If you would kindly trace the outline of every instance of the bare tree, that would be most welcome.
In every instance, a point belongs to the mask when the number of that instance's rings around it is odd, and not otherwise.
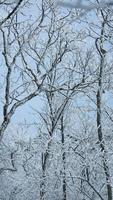
[[[96,46],[100,56],[100,62],[98,80],[98,84],[97,99],[97,124],[98,138],[100,145],[100,146],[102,153],[102,157],[103,167],[106,178],[107,192],[108,200],[112,200],[112,188],[111,184],[110,177],[109,167],[107,163],[107,157],[106,159],[107,154],[106,150],[105,143],[103,136],[102,125],[102,103],[103,85],[103,81],[104,73],[105,63],[106,53],[107,53],[104,49],[103,43],[104,45],[104,40],[105,28],[108,15],[105,16],[102,10],[101,12],[103,19],[101,30],[100,39],[99,37],[96,41]]]

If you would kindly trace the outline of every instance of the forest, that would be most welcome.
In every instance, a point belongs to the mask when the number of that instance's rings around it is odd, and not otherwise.
[[[113,1],[103,0],[78,0],[68,1],[64,0],[60,1],[50,0],[0,0],[0,200],[113,200],[113,95]]]

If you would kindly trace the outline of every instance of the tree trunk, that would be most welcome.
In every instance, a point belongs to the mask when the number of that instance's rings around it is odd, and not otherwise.
[[[45,153],[42,153],[42,177],[40,185],[40,200],[44,200],[45,199],[46,187],[46,166],[47,168],[46,164],[47,166],[47,162],[49,155],[49,153],[48,152],[50,143],[49,142],[48,147]]]
[[[102,104],[101,106],[102,100],[102,92],[103,90],[102,85],[103,71],[104,65],[105,55],[102,55],[101,58],[101,60],[99,72],[99,78],[98,85],[97,98],[96,96],[97,100],[97,124],[98,138],[102,154],[102,157],[103,167],[106,179],[107,189],[107,194],[108,200],[112,200],[112,189],[110,181],[110,176],[109,169],[107,161],[106,156],[105,144],[103,139],[102,124],[102,115],[101,117],[102,111]]]
[[[64,135],[64,123],[63,116],[62,114],[61,121],[61,133],[62,147],[63,153],[62,154],[63,168],[63,174],[62,172],[63,176],[63,200],[66,200],[67,199],[66,192],[66,167],[65,169],[66,161],[66,153],[64,149],[65,138]]]
[[[43,162],[45,158],[43,158],[44,156],[42,152],[42,176],[40,186],[40,200],[44,200],[45,192],[45,181],[46,175],[45,174],[46,164],[47,163]],[[45,164],[44,165],[44,163],[45,163]]]

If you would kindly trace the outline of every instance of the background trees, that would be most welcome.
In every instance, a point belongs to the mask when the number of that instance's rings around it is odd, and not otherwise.
[[[112,19],[112,6],[99,8],[100,2],[94,1],[99,5],[87,13],[82,10],[72,10],[56,7],[53,1],[25,1],[2,1],[0,10],[3,15],[1,18],[0,29],[1,42],[0,53],[1,64],[0,81],[0,109],[1,107],[0,134],[0,199],[10,200],[39,199],[44,200],[53,199],[72,200],[76,199],[85,200],[91,199],[112,200],[112,186],[113,182],[112,155],[113,150],[112,145],[112,137],[113,109],[112,100],[113,96],[112,89],[112,37],[113,30]],[[29,110],[31,115],[27,114],[24,121],[19,117],[19,113],[23,108],[23,116]],[[19,126],[14,116],[18,117]]]

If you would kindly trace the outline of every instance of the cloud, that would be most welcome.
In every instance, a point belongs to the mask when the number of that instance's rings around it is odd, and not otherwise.
[[[94,9],[105,8],[111,6],[113,6],[113,1],[107,1],[109,2],[102,1],[101,3],[97,4],[92,4],[86,5],[81,2],[82,1],[78,1],[75,3],[65,2],[59,1],[58,0],[57,5],[60,6],[72,9],[82,9],[90,11],[90,10]]]

